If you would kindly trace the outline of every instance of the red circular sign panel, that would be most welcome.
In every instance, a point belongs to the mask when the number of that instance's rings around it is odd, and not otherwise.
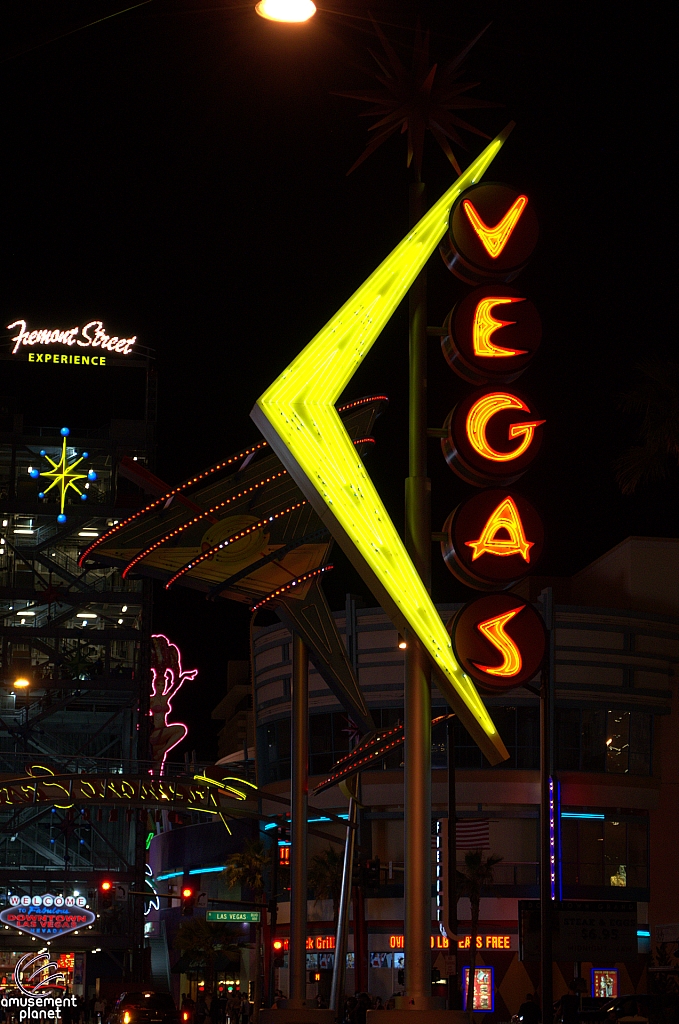
[[[456,615],[449,626],[455,655],[465,672],[472,677],[481,691],[487,695],[500,694],[532,679],[542,666],[546,648],[546,633],[542,618],[532,606],[512,594],[491,594],[477,599],[464,606]]]
[[[492,489],[478,493],[455,509],[447,519],[443,529],[447,536],[442,543],[442,555],[450,571],[464,584],[480,590],[506,589],[534,570],[535,564],[540,558],[544,543],[544,530],[540,517],[530,502],[517,493],[499,489]]]
[[[510,485],[522,475],[539,452],[542,438],[542,422],[531,400],[516,391],[499,387],[475,391],[460,402],[449,414],[444,423],[448,435],[441,440],[443,453],[449,465],[463,480],[476,486],[491,484]]]
[[[538,223],[531,200],[510,186],[498,183],[483,183],[473,186],[460,195],[451,209],[449,227],[440,247],[441,254],[448,268],[465,283],[474,285],[492,281],[511,282],[525,266],[538,241]]]
[[[517,290],[488,285],[471,292],[452,309],[444,324],[445,334],[442,338],[442,351],[450,367],[465,380],[476,385],[492,382],[512,382],[522,373],[538,349],[542,332],[541,320],[534,304]]]

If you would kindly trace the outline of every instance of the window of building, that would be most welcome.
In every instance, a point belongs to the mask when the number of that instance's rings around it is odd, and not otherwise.
[[[311,715],[309,721],[309,771],[311,775],[328,775],[337,761],[349,752],[356,744],[358,737],[357,731],[346,713],[336,712]]]
[[[309,719],[309,774],[314,775],[326,775],[330,773],[335,763],[355,745],[358,735],[347,714],[342,712],[311,715]],[[265,726],[265,734],[267,781],[276,781],[290,778],[290,761],[291,741],[290,718],[285,718]]]
[[[267,781],[276,781],[290,778],[290,752],[291,748],[290,719],[285,718],[266,726],[266,753]]]
[[[646,713],[586,708],[558,708],[555,713],[555,757],[557,769],[601,773],[647,775],[651,774],[652,744],[652,716]]]
[[[509,759],[496,767],[510,769],[537,770],[539,766],[539,707],[493,707],[490,712],[510,755]],[[490,766],[475,743],[456,717],[455,722],[455,764],[457,769],[478,769]]]
[[[593,813],[590,808],[579,818],[562,818],[562,877],[564,885],[627,888],[648,888],[648,823],[646,818],[641,816],[614,816],[602,812],[600,818],[583,816]]]

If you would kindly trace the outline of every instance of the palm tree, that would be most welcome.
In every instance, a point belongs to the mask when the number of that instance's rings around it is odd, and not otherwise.
[[[320,853],[315,855],[310,861],[308,875],[309,886],[314,891],[316,903],[322,900],[332,900],[333,906],[333,918],[336,923],[338,918],[342,879],[344,854],[333,847],[329,846]]]
[[[176,934],[173,945],[195,965],[204,968],[205,993],[213,993],[215,982],[215,963],[220,952],[228,948],[233,950],[237,948],[233,941],[233,934],[229,929],[219,925],[209,924],[203,917],[191,919],[182,923]]]
[[[504,858],[491,854],[485,859],[481,850],[474,850],[466,853],[464,860],[464,870],[457,870],[457,892],[458,898],[466,896],[470,899],[471,915],[471,935],[470,964],[466,1000],[467,1011],[471,1022],[473,1018],[473,1003],[474,981],[476,958],[476,947],[482,888],[493,883],[493,869]]]
[[[679,466],[679,364],[665,361],[656,361],[642,364],[636,367],[636,376],[633,388],[621,396],[621,406],[624,411],[641,417],[640,434],[640,443],[632,446],[617,461],[617,480],[623,494],[632,494],[642,482],[666,479]]]
[[[254,994],[253,1024],[257,1024],[262,996],[262,989],[261,985],[263,973],[262,954],[262,923],[266,909],[266,887],[265,878],[271,857],[260,840],[255,840],[247,843],[243,852],[235,854],[228,860],[226,868],[226,884],[230,889],[237,886],[252,890],[255,902],[261,904],[260,922],[256,926],[256,968]]]

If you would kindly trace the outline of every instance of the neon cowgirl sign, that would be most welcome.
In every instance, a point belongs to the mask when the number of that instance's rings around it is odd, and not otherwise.
[[[198,670],[183,671],[181,663],[181,655],[177,646],[173,644],[163,635],[152,635],[150,715],[153,719],[153,728],[149,739],[153,759],[157,766],[152,773],[162,775],[167,754],[186,737],[189,728],[183,723],[169,723],[168,718],[172,710],[171,700],[179,690],[185,681],[195,679]]]
[[[29,952],[17,961],[14,971],[14,982],[19,994],[18,996],[4,996],[0,1001],[0,1006],[6,1010],[12,1007],[19,1007],[19,1021],[32,1020],[61,1020],[62,1007],[76,1007],[76,996],[56,996],[45,994],[57,985],[62,988],[64,981],[63,972],[58,970],[58,964],[50,960],[48,950],[42,950],[36,954]]]
[[[81,328],[77,326],[67,329],[41,329],[29,331],[26,320],[20,319],[6,326],[8,331],[16,327],[20,330],[11,340],[15,343],[11,354],[16,355],[22,347],[38,345],[44,346],[57,345],[71,347],[75,345],[84,348],[97,348],[121,355],[130,355],[137,337],[126,338],[108,335],[105,331],[101,320],[92,320]]]

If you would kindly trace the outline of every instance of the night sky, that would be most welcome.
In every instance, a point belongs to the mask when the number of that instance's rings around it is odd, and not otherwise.
[[[395,136],[348,178],[346,172],[364,147],[369,120],[358,116],[366,105],[332,94],[371,87],[369,48],[379,49],[363,2],[335,0],[304,27],[281,27],[258,19],[249,3],[206,0],[156,0],[80,31],[71,31],[128,5],[97,0],[6,0],[1,18],[3,97],[3,325],[23,316],[35,327],[68,326],[95,318],[155,349],[160,383],[156,473],[172,484],[249,444],[258,434],[248,415],[256,398],[407,231],[408,172],[404,137]],[[630,534],[678,536],[676,478],[624,498],[615,483],[615,459],[637,437],[638,425],[619,409],[619,394],[633,382],[640,359],[673,357],[675,344],[674,169],[668,100],[673,66],[669,4],[484,2],[470,4],[408,0],[371,0],[369,9],[406,62],[418,20],[431,30],[431,61],[448,59],[490,21],[490,27],[468,58],[466,78],[480,83],[473,94],[500,104],[467,116],[491,136],[512,119],[518,124],[487,176],[527,191],[541,221],[540,247],[517,283],[536,303],[545,325],[541,352],[519,383],[548,421],[540,458],[517,486],[543,515],[548,539],[539,574],[570,575]],[[154,627],[171,635],[200,675],[174,703],[192,727],[192,745],[202,757],[213,757],[215,727],[208,715],[224,691],[226,659],[248,657],[247,609],[230,603],[215,605],[179,588],[156,596]],[[403,480],[407,473],[407,319],[401,307],[348,387],[346,399],[385,391],[390,409],[377,423],[369,468],[397,525],[403,518]],[[136,385],[119,374],[104,403],[83,391],[52,396],[48,407],[36,408],[28,385],[21,397],[26,422],[76,428],[130,413]],[[448,369],[433,338],[430,347],[430,424],[437,427],[467,386]],[[437,440],[430,441],[434,530],[468,491],[446,467]],[[435,255],[429,265],[429,324],[439,324],[465,289]],[[373,600],[337,548],[326,588],[332,607],[341,607],[347,590]],[[455,174],[433,139],[427,139],[423,175],[431,199],[450,186]],[[451,576],[434,547],[434,598],[451,602],[471,595]],[[483,140],[465,133],[468,151],[455,150],[463,166],[483,148]]]

